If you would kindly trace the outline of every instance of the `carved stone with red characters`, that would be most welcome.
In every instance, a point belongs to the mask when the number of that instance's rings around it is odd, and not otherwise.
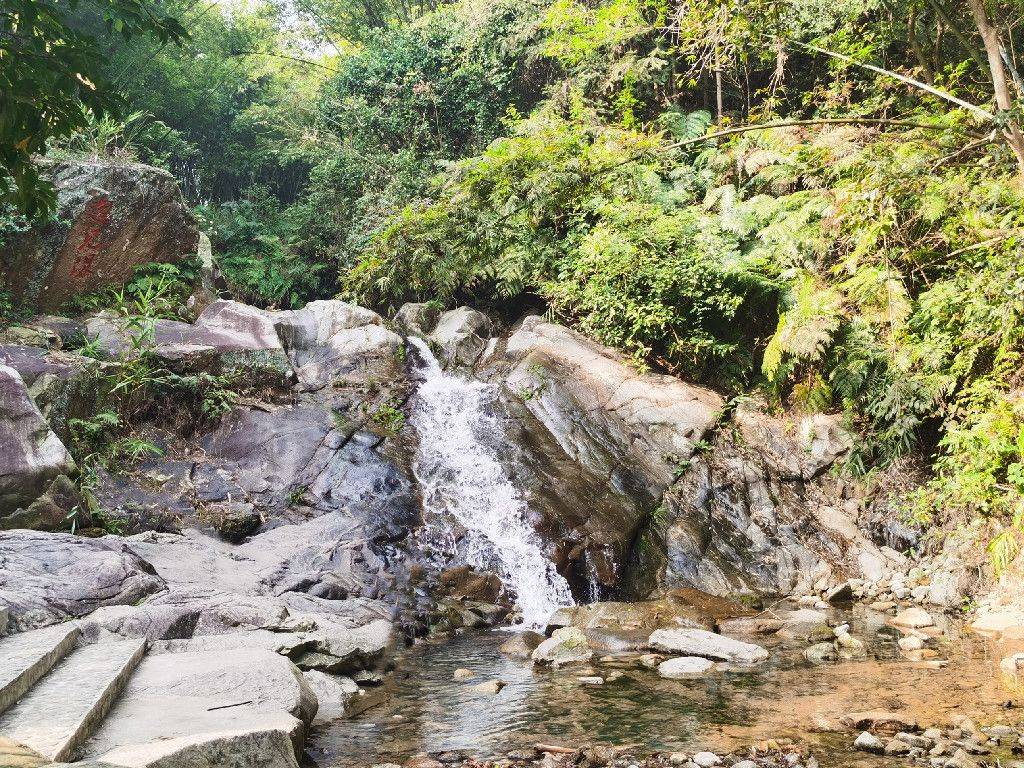
[[[125,281],[139,265],[154,262],[176,262],[197,253],[199,233],[196,221],[183,200],[175,178],[165,171],[145,165],[100,161],[67,160],[46,164],[42,173],[55,184],[59,204],[53,221],[22,235],[12,246],[0,251],[0,275],[6,288],[20,301],[48,312],[56,309],[72,297]]]

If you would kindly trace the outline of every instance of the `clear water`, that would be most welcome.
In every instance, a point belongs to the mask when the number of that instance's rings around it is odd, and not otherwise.
[[[789,738],[813,745],[822,766],[885,765],[883,761],[851,750],[854,733],[834,731],[841,714],[872,709],[894,710],[914,715],[924,726],[948,724],[952,713],[964,714],[980,724],[1020,724],[1020,709],[1003,709],[1005,700],[1015,698],[1001,687],[996,670],[998,658],[981,639],[954,639],[940,649],[951,661],[945,669],[929,669],[900,658],[894,633],[856,619],[853,631],[870,640],[871,658],[813,667],[801,658],[806,642],[772,646],[772,660],[754,671],[717,672],[702,680],[664,681],[652,670],[622,664],[623,678],[600,687],[585,686],[576,679],[585,672],[578,668],[553,671],[502,656],[497,647],[509,636],[503,631],[465,634],[443,641],[425,641],[409,649],[389,687],[389,701],[351,720],[335,722],[314,732],[307,755],[318,768],[344,768],[403,761],[413,754],[461,751],[478,758],[495,757],[542,742],[571,746],[595,744],[634,745],[638,752],[696,749],[732,750],[769,738]],[[471,690],[473,683],[499,678],[508,685],[497,695],[480,695]],[[466,683],[452,680],[457,668],[473,669],[478,677]],[[601,674],[617,667],[601,663],[595,667]]]
[[[495,386],[444,372],[424,340],[409,338],[425,365],[420,372],[424,379],[413,398],[411,422],[419,435],[419,447],[414,468],[424,494],[425,535],[436,548],[439,544],[446,554],[485,569],[496,569],[504,584],[515,597],[525,626],[540,626],[556,608],[574,604],[569,586],[542,550],[540,540],[527,518],[527,505],[491,446],[500,445],[500,424],[493,414],[497,398]]]

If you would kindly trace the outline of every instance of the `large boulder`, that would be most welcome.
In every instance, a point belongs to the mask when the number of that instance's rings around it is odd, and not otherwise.
[[[156,359],[169,369],[178,373],[224,373],[236,377],[236,386],[273,387],[288,387],[294,379],[292,367],[275,329],[272,313],[236,301],[217,300],[207,306],[193,324],[165,319],[155,321],[151,341],[147,340]],[[133,354],[139,331],[114,312],[100,312],[86,321],[86,331],[105,354],[113,357]]]
[[[473,366],[479,361],[485,350],[493,328],[491,320],[481,312],[465,307],[443,313],[428,338],[441,350],[445,363],[463,366]]]
[[[107,161],[64,160],[45,164],[42,175],[54,183],[57,193],[57,211],[51,222],[18,238],[13,245],[0,251],[0,278],[19,301],[50,311],[74,296],[127,280],[138,265],[155,262],[177,262],[196,253],[199,234],[195,219],[184,202],[176,181],[168,172],[148,166]]]
[[[11,624],[18,630],[25,630],[85,616],[101,606],[132,605],[165,588],[165,583],[147,562],[129,550],[123,540],[113,537],[87,539],[69,535],[18,530],[0,534],[0,606],[8,608]]]
[[[11,367],[0,364],[0,527],[31,526],[34,521],[26,518],[21,511],[45,493],[58,477],[75,471],[75,464],[64,445],[47,424],[29,394],[22,377]]]
[[[99,388],[98,362],[74,353],[57,349],[47,349],[34,346],[11,345],[0,347],[0,365],[8,366],[18,372],[25,384],[31,397],[47,422],[60,439],[66,442],[71,439],[70,421],[89,418],[96,412]]]
[[[274,313],[275,326],[294,367],[299,381],[307,389],[321,389],[331,383],[361,383],[393,380],[401,369],[402,338],[383,327],[383,318],[370,310],[335,300],[311,302],[299,310]]]

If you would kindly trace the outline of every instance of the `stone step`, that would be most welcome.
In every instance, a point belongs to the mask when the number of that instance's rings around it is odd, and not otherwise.
[[[0,713],[4,712],[22,697],[29,689],[73,648],[80,636],[80,630],[76,624],[62,624],[55,626],[21,633],[0,639]]]
[[[76,751],[100,724],[126,684],[145,653],[146,641],[140,639],[100,643],[79,648],[62,662],[0,718],[0,735],[24,745],[53,761],[73,760]]]

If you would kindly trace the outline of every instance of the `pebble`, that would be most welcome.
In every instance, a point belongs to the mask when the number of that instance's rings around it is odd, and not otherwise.
[[[453,680],[460,681],[468,680],[476,677],[476,673],[469,669],[465,668],[459,668],[454,671],[453,676]]]
[[[578,682],[584,685],[595,686],[604,685],[605,679],[599,676],[581,676],[576,678]]]
[[[691,761],[702,768],[712,768],[722,763],[722,760],[715,753],[705,751],[694,754]]]

